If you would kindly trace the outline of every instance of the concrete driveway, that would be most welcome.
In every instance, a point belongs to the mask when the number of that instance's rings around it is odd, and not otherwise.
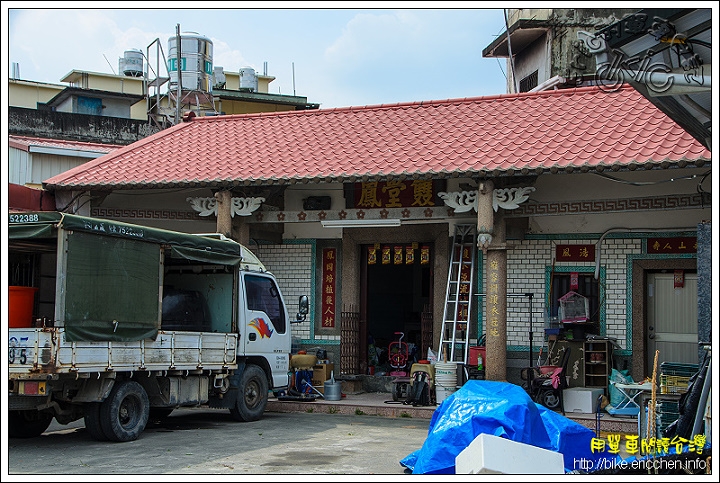
[[[426,437],[430,421],[426,419],[392,418],[378,416],[308,413],[266,413],[261,421],[249,423],[235,423],[227,411],[207,409],[177,409],[164,422],[150,424],[138,440],[125,443],[104,443],[93,441],[80,420],[69,425],[52,424],[46,433],[36,439],[8,439],[7,466],[4,481],[29,481],[27,475],[51,474],[77,481],[72,475],[123,475],[123,481],[133,481],[128,475],[175,475],[170,477],[152,477],[161,481],[184,481],[184,475],[230,474],[270,475],[285,474],[312,475],[363,475],[404,474],[404,469],[398,461],[422,446]]]

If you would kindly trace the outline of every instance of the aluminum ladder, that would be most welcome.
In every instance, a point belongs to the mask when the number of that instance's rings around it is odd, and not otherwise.
[[[438,353],[438,361],[467,363],[469,344],[469,322],[472,306],[472,285],[475,274],[475,262],[477,249],[474,225],[456,225],[450,257],[444,313]]]

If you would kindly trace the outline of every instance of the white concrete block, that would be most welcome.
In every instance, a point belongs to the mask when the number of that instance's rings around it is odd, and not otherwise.
[[[564,474],[563,454],[488,434],[479,434],[461,453],[457,455],[455,460],[456,474]]]

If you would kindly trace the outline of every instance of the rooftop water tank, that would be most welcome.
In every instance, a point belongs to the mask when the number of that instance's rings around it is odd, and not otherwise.
[[[181,88],[184,93],[190,91],[198,91],[207,93],[212,91],[213,63],[213,45],[211,40],[194,32],[184,32],[179,35],[181,40],[180,51],[181,60],[180,64],[181,78]],[[168,69],[170,76],[170,89],[175,92],[178,82],[178,59],[177,36],[171,36],[168,40]]]
[[[240,77],[239,84],[240,90],[248,90],[251,92],[257,92],[258,88],[258,79],[254,69],[249,67],[239,69],[239,73]]]
[[[213,74],[213,88],[224,89],[226,84],[226,78],[223,67],[218,66],[214,67]]]
[[[129,49],[124,52],[124,57],[119,59],[119,69],[122,74],[126,76],[137,77],[143,76],[143,54],[141,50],[137,49]]]

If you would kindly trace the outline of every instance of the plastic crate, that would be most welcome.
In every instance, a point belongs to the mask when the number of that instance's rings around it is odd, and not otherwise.
[[[661,394],[682,394],[687,392],[690,377],[660,374],[660,384]]]
[[[675,401],[663,401],[658,402],[656,406],[656,412],[659,414],[673,414],[677,416],[679,413],[679,402]]]
[[[660,374],[665,375],[682,376],[689,377],[693,375],[698,372],[699,368],[698,364],[680,363],[668,362],[664,362],[660,364]]]

